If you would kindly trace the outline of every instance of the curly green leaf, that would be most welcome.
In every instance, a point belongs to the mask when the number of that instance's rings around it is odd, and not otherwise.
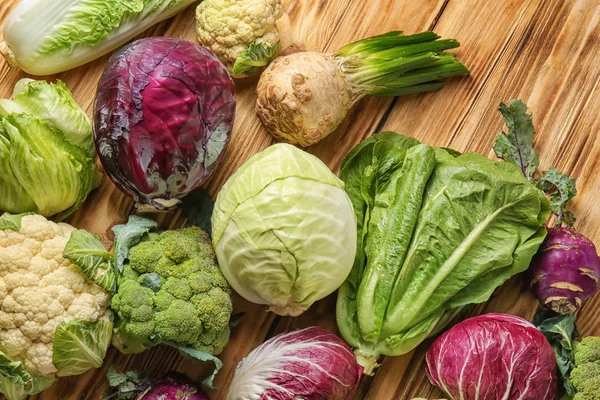
[[[268,45],[264,43],[250,44],[246,50],[236,59],[232,71],[234,75],[247,76],[253,75],[261,68],[266,66],[279,54],[280,44],[278,41],[275,45]]]
[[[532,179],[539,164],[539,159],[538,154],[533,148],[533,137],[535,133],[531,114],[527,114],[527,105],[519,100],[513,99],[507,104],[501,103],[499,109],[505,121],[508,132],[503,132],[496,137],[496,141],[493,149],[498,157],[519,167],[524,175],[528,180]]]
[[[214,366],[212,373],[203,381],[205,385],[214,390],[216,390],[213,384],[214,379],[216,375],[223,366],[222,362],[219,358],[195,349],[174,345],[172,346],[178,349],[182,356],[197,362],[212,362]]]
[[[552,212],[557,215],[556,225],[560,225],[564,224],[570,227],[574,224],[575,220],[574,214],[567,210],[568,203],[576,196],[577,192],[575,184],[575,179],[558,171],[553,166],[549,170],[543,173],[539,180],[540,187],[549,197]]]
[[[575,367],[575,361],[573,353],[575,343],[575,339],[579,336],[575,323],[577,318],[572,315],[560,315],[552,311],[544,311],[537,314],[534,318],[533,323],[545,336],[552,347],[555,353],[558,368],[566,393],[571,397],[575,395],[576,390],[569,378],[571,372]]]

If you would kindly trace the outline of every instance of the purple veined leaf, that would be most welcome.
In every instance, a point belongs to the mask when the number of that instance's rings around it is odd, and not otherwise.
[[[267,341],[253,351],[237,366],[226,400],[244,400],[248,399],[265,400],[324,399],[333,400],[352,400],[355,393],[363,370],[358,364],[351,349],[343,340],[327,330],[316,327],[310,327],[301,330],[280,334]]]
[[[557,400],[557,383],[558,383],[555,354],[545,337],[533,324],[519,317],[505,314],[490,313],[467,319],[456,325],[438,338],[431,346],[426,357],[427,366],[426,373],[432,383],[437,386],[452,400],[488,400],[492,399],[515,400]]]

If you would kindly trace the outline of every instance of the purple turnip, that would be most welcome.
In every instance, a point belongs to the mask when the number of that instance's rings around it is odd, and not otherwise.
[[[532,261],[530,272],[532,276],[531,285],[536,296],[546,308],[550,309],[562,314],[573,313],[589,298],[600,289],[600,259],[596,252],[596,247],[588,238],[565,227],[548,228],[548,234],[540,249]]]

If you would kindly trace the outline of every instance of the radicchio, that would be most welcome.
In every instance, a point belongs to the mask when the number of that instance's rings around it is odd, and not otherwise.
[[[358,365],[351,349],[344,341],[329,331],[316,327],[311,327],[302,330],[281,334],[272,338],[257,348],[241,361],[237,368],[226,399],[231,400],[347,400],[353,399],[363,368]]]
[[[440,388],[451,400],[557,400],[557,378],[556,361],[553,349],[544,336],[534,325],[523,319],[512,315],[491,313],[468,319],[458,324],[438,338],[431,346],[426,357],[427,366],[426,373],[432,383]]]
[[[216,167],[233,126],[235,109],[235,88],[227,69],[210,50],[185,40],[163,37],[151,37],[135,41],[112,56],[99,82],[94,115],[94,136],[98,155],[106,172],[117,186],[145,208],[171,209],[188,193],[206,181]]]

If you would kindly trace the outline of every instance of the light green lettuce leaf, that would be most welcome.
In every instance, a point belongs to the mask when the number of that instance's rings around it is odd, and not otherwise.
[[[96,154],[92,136],[92,126],[89,117],[75,102],[70,91],[62,81],[58,80],[56,84],[40,80],[34,80],[25,78],[18,81],[13,92],[13,102],[25,113],[32,115],[55,130],[60,132],[69,143],[82,149],[88,158],[94,158]]]
[[[129,15],[141,12],[144,8],[145,0],[80,0],[75,2],[62,17],[62,19],[49,34],[47,34],[44,41],[40,43],[38,53],[46,55],[50,55],[65,49],[70,51],[77,45],[97,46],[107,37],[112,30],[120,26]],[[151,1],[145,1],[149,3],[156,3]]]
[[[84,230],[76,230],[72,232],[63,252],[63,257],[72,260],[84,273],[89,279],[112,294],[116,293],[117,285],[117,279],[115,257],[104,248],[98,237]]]
[[[15,212],[32,211],[47,217],[58,214],[57,219],[64,218],[77,208],[85,199],[88,193],[99,184],[99,175],[96,164],[78,147],[68,143],[61,132],[55,130],[29,114],[10,114],[1,119],[4,131],[3,137],[8,138],[8,146],[0,146],[3,169],[13,171],[1,177],[4,182],[0,186],[7,187],[22,186],[23,203],[30,205],[31,199],[35,204],[35,208],[14,210],[15,194],[0,192],[0,209]],[[7,161],[11,165],[4,165]]]
[[[29,396],[40,392],[46,389],[53,384],[55,379],[52,377],[34,377],[27,372],[20,362],[10,360],[7,356],[0,352],[0,392],[9,400],[22,400]]]
[[[17,179],[12,169],[11,156],[10,158],[11,148],[10,139],[4,125],[4,118],[0,115],[0,209],[9,210],[13,213],[20,213],[33,210],[37,210],[37,206],[31,197]]]
[[[79,321],[75,320],[58,324],[54,335],[53,350],[53,363],[58,370],[57,376],[68,376],[81,374],[92,368],[97,368],[101,366],[105,357],[112,335],[113,322],[106,320],[101,319],[94,321]]]

